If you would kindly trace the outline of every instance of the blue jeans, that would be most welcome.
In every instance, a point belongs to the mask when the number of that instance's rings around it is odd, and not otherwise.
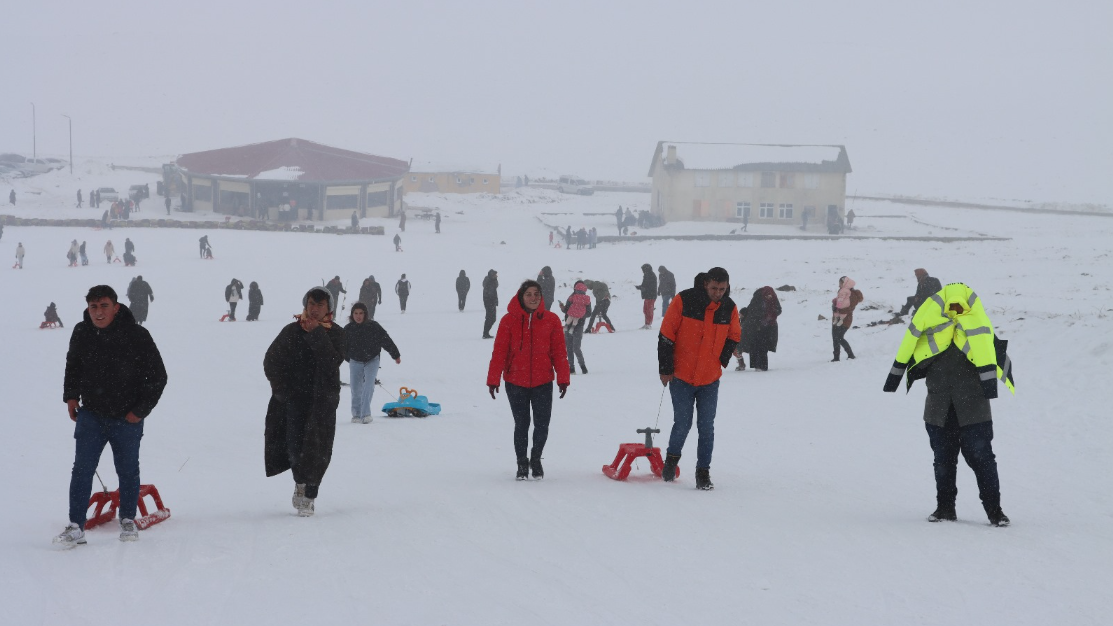
[[[974,471],[981,501],[987,512],[1000,507],[1000,484],[996,461],[992,448],[993,429],[992,420],[960,427],[952,404],[944,427],[925,424],[934,456],[934,470],[937,488],[937,503],[954,505],[957,497],[957,463],[960,452],[969,466]]]
[[[714,445],[714,422],[717,405],[718,380],[710,384],[702,386],[695,386],[674,377],[669,384],[669,388],[673,406],[674,422],[666,453],[679,456],[693,423],[693,416],[695,412],[698,435],[696,469],[709,469]]]
[[[133,425],[124,419],[113,419],[101,417],[86,409],[78,409],[74,436],[76,443],[75,459],[71,475],[69,494],[69,520],[83,529],[86,521],[94,474],[97,469],[101,455],[106,444],[111,445],[120,491],[119,515],[121,519],[135,519],[140,485],[139,457],[140,443],[143,433],[143,421]]]
[[[364,362],[353,360],[349,362],[350,374],[352,417],[359,418],[371,415],[370,405],[374,390],[375,382],[380,365],[380,358],[376,357],[370,361]]]
[[[520,460],[529,458],[540,459],[547,439],[552,410],[553,390],[553,383],[546,383],[532,388],[518,386],[506,381],[505,388],[515,424],[513,439],[516,457]],[[533,444],[530,457],[526,457],[528,438],[528,433],[531,420],[530,408],[533,412],[532,419],[534,429],[533,436]]]

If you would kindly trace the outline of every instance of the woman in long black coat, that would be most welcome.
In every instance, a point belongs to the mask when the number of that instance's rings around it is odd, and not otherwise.
[[[261,311],[261,307],[264,302],[263,296],[257,282],[253,281],[250,283],[248,296],[249,308],[246,321],[257,321]]]
[[[759,371],[768,371],[768,352],[776,352],[779,335],[777,317],[781,314],[782,309],[775,291],[772,287],[766,286],[757,290],[753,296],[741,325],[740,351],[750,353],[750,367]]]

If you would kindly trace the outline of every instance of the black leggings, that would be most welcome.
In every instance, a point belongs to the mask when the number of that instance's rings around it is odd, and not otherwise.
[[[840,354],[840,347],[845,349],[849,358],[854,358],[854,354],[852,348],[845,339],[845,335],[850,328],[841,325],[832,327],[833,353],[835,358],[839,358]]]
[[[531,419],[530,412],[531,406],[533,411],[532,419],[534,428],[531,458],[540,460],[547,438],[552,406],[553,384],[549,382],[532,388],[519,386],[505,382],[506,392],[515,422],[514,435],[514,446],[516,455],[519,460],[526,459],[528,434]]]

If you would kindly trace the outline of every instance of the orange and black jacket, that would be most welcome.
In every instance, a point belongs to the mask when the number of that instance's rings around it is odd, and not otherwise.
[[[735,346],[740,341],[740,326],[737,306],[729,296],[724,296],[720,302],[712,302],[704,289],[693,288],[683,291],[674,297],[669,306],[661,326],[658,345],[659,374],[672,375],[685,382],[697,386],[709,385],[721,377],[722,368],[728,364]]]

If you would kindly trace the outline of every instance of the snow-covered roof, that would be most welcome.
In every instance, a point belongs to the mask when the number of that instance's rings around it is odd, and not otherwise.
[[[500,166],[484,166],[471,163],[463,163],[447,161],[427,160],[414,159],[411,164],[410,169],[410,173],[463,173],[486,174],[494,175],[499,173]]]
[[[303,182],[372,181],[398,179],[408,170],[407,162],[395,159],[341,149],[295,138],[181,155],[176,161],[178,166],[189,173],[211,176],[274,180],[296,180]]]
[[[843,145],[785,145],[683,142],[662,141],[658,143],[650,173],[653,176],[653,168],[667,158],[669,148],[676,147],[676,159],[685,170],[717,170],[738,169],[745,170],[768,169],[812,171],[851,172],[850,165]]]
[[[298,180],[304,173],[300,167],[287,167],[283,166],[275,169],[259,172],[255,177],[256,180],[268,180],[287,181]]]

